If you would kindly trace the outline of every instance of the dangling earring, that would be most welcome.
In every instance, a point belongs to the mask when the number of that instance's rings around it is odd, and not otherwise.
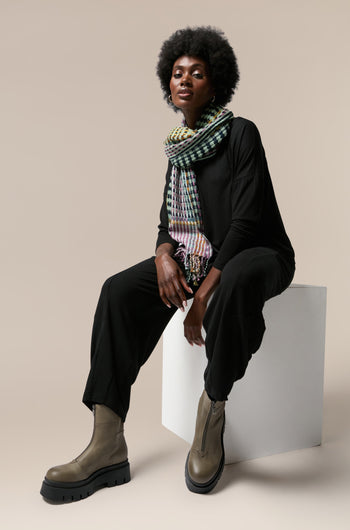
[[[211,103],[214,103],[215,101],[215,96],[214,94],[211,100]]]
[[[171,103],[172,102],[172,98],[171,93],[168,97],[168,101]]]

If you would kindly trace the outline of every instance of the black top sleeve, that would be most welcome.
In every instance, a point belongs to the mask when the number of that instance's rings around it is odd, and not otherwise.
[[[231,162],[234,167],[231,192],[231,200],[232,214],[230,227],[212,265],[221,271],[227,262],[235,255],[241,251],[254,245],[256,238],[263,209],[267,167],[265,157],[265,153],[262,145],[259,131],[253,121],[247,121],[239,138],[236,138],[234,144],[230,150]]]
[[[166,202],[167,194],[171,171],[171,164],[169,160],[166,176],[165,183],[163,195],[163,201],[160,212],[160,222],[158,226],[158,233],[155,250],[157,250],[158,246],[164,243],[171,243],[174,247],[176,249],[178,245],[178,242],[172,238],[169,234],[168,229],[168,218]]]

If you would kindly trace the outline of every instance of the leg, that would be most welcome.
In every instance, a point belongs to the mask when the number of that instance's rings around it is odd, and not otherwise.
[[[102,403],[116,412],[124,422],[129,407],[131,386],[135,381],[141,366],[146,362],[156,345],[169,321],[176,311],[176,307],[167,308],[159,296],[156,267],[153,256],[107,279],[103,285],[94,320],[91,345],[91,368],[88,378],[83,398],[83,402],[91,409],[93,403]]]
[[[206,352],[208,363],[204,376],[207,393],[216,400],[226,400],[232,388],[234,382],[244,376],[250,357],[259,349],[265,330],[265,324],[262,312],[264,304],[268,299],[279,294],[289,286],[294,274],[294,265],[286,263],[275,250],[263,247],[256,247],[243,251],[229,261],[224,268],[221,277],[220,282],[207,309],[203,324],[206,331]]]
[[[40,493],[47,499],[62,502],[69,502],[87,497],[101,487],[122,484],[130,480],[130,475],[127,446],[124,437],[124,423],[130,400],[130,388],[137,376],[139,369],[146,361],[153,350],[168,322],[178,308],[167,308],[159,296],[156,268],[153,256],[107,279],[103,286],[95,314],[91,345],[91,367],[83,399],[84,403],[94,411],[94,428],[91,440],[87,447],[79,456],[68,463],[48,469]]]
[[[291,283],[294,272],[294,265],[285,263],[275,250],[262,247],[256,247],[242,252],[230,260],[223,270],[219,284],[207,309],[203,323],[206,333],[206,351],[208,363],[204,376],[205,388],[199,402],[197,416],[194,440],[186,461],[185,472],[187,488],[196,493],[207,493],[215,487],[223,471],[225,456],[223,438],[225,422],[225,402],[235,380],[242,378],[253,353],[257,351],[261,343],[265,329],[262,311],[265,301],[283,291]]]

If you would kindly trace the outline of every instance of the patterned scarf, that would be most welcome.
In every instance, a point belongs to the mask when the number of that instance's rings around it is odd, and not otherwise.
[[[165,152],[173,165],[167,194],[168,230],[171,237],[180,243],[173,257],[177,257],[184,265],[186,272],[186,282],[192,281],[194,285],[198,285],[198,281],[206,275],[209,260],[213,252],[212,245],[203,233],[203,225],[198,191],[196,181],[196,176],[192,168],[194,163],[214,156],[221,142],[228,134],[233,113],[227,109],[210,103],[196,123],[197,129],[188,129],[184,119],[181,127],[174,128],[169,134],[165,141]]]

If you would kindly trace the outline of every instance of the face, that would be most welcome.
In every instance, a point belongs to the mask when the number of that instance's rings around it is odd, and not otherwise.
[[[177,59],[173,65],[172,76],[170,82],[170,88],[173,104],[184,112],[197,112],[204,108],[209,102],[215,93],[210,77],[206,62],[198,57],[182,56]]]

